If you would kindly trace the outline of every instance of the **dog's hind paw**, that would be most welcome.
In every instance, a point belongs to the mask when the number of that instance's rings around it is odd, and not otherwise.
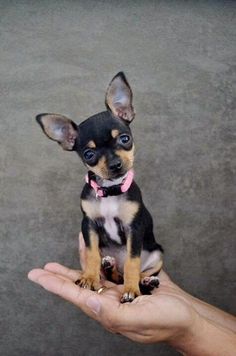
[[[102,267],[105,271],[109,269],[113,269],[116,265],[116,262],[114,257],[108,256],[106,256],[102,258]]]
[[[113,282],[118,284],[122,284],[123,282],[123,278],[122,274],[118,272],[116,265],[116,260],[114,257],[108,256],[106,256],[102,258],[102,262],[101,264],[102,270],[106,279]]]
[[[151,291],[156,288],[158,288],[160,281],[159,283],[159,278],[156,276],[147,276],[142,279],[141,280],[139,284],[140,290],[142,294],[151,294]]]

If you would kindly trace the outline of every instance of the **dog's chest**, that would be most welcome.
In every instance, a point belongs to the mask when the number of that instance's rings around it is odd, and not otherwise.
[[[102,220],[102,226],[105,230],[111,239],[121,245],[121,238],[119,233],[121,229],[127,232],[139,208],[139,206],[137,202],[127,200],[124,194],[118,196],[109,196],[105,198],[95,198],[81,201],[81,205],[83,210],[90,219],[94,221],[98,221]]]
[[[110,238],[114,241],[118,243],[121,243],[121,239],[119,235],[119,231],[117,222],[116,218],[121,218],[120,210],[122,205],[121,201],[122,200],[117,197],[115,197],[111,196],[113,197],[102,198],[99,204],[99,214],[104,220],[104,228],[109,235]]]

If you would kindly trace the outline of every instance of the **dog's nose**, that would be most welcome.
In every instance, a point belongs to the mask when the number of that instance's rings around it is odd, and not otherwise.
[[[119,171],[122,167],[122,163],[120,159],[115,159],[117,160],[113,160],[109,165],[109,167],[110,171],[115,172]]]

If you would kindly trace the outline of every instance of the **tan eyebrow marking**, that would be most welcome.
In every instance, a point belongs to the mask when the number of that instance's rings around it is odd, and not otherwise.
[[[112,130],[111,131],[111,135],[114,139],[115,138],[119,135],[120,132],[118,131],[120,130],[114,129]]]
[[[96,145],[94,141],[92,140],[90,140],[87,145],[88,148],[96,148]]]

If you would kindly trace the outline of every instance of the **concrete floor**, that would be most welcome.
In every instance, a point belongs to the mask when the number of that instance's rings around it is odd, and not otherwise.
[[[46,292],[27,280],[27,272],[33,267],[42,266],[49,261],[56,261],[77,268],[78,264],[76,235],[80,229],[81,215],[79,205],[79,197],[85,170],[75,154],[65,152],[44,137],[33,117],[39,112],[62,112],[78,122],[104,109],[104,95],[107,84],[117,71],[124,70],[133,88],[137,116],[132,125],[137,147],[136,164],[136,179],[142,188],[144,199],[154,217],[156,234],[165,249],[165,268],[177,283],[191,293],[230,312],[236,312],[235,297],[236,288],[235,279],[235,176],[235,94],[236,2],[224,1],[29,1],[0,1],[0,63],[1,117],[0,121],[1,149],[1,204],[0,208],[1,258],[1,334],[0,353],[4,356],[58,356],[137,355],[177,355],[175,351],[164,345],[139,345],[105,331],[73,306]]]

